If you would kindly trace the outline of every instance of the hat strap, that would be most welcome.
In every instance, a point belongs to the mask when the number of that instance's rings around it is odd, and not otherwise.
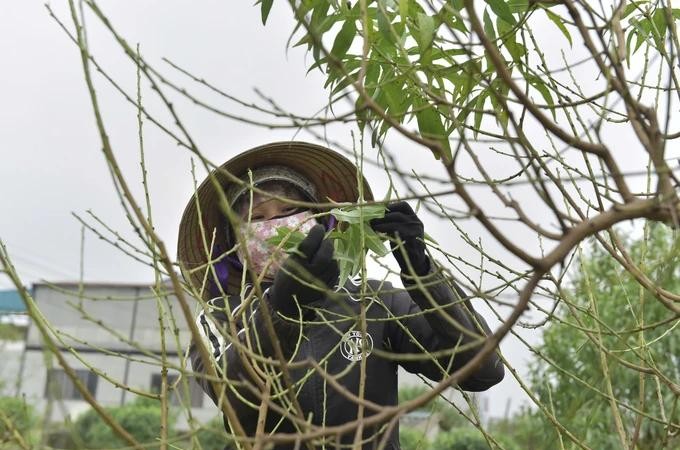
[[[210,277],[210,290],[211,296],[216,297],[222,295],[222,292],[226,293],[228,289],[229,269],[230,264],[239,269],[243,268],[242,264],[236,257],[228,256],[213,264],[215,270],[216,278]],[[216,253],[219,257],[222,253],[221,245],[217,244],[213,248],[213,258]]]
[[[329,214],[329,218],[326,222],[326,231],[329,231],[334,228],[337,222],[336,218],[332,215]]]

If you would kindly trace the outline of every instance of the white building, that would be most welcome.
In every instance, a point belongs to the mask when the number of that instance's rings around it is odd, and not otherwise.
[[[175,295],[156,294],[148,285],[89,283],[34,284],[33,296],[45,320],[41,324],[49,328],[53,341],[67,362],[97,401],[104,406],[116,406],[135,400],[138,396],[132,391],[158,392],[161,384],[161,370],[164,365],[169,367],[168,382],[176,385],[170,402],[179,407],[178,428],[185,427],[189,405],[194,420],[208,421],[218,413],[210,399],[190,376],[192,367],[186,357],[190,334]],[[27,401],[49,416],[49,421],[61,421],[67,415],[73,418],[90,407],[59,364],[43,338],[37,322],[33,321],[29,326],[24,350],[19,364],[16,394],[26,396]],[[161,342],[161,320],[164,324],[165,344]],[[190,298],[192,310],[198,303]]]

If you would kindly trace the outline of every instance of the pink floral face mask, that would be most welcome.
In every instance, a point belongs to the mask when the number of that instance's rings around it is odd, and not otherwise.
[[[266,241],[276,235],[277,228],[282,227],[287,227],[292,230],[297,230],[306,235],[316,223],[315,220],[309,218],[311,214],[308,210],[289,216],[256,222],[244,222],[239,225],[242,234],[244,238],[250,260],[251,270],[260,276],[266,268],[265,279],[273,279],[276,272],[278,270],[286,255],[282,250],[275,251],[276,246],[270,244]],[[243,252],[244,248],[242,246],[238,248],[237,253],[240,260],[245,263],[245,260]]]

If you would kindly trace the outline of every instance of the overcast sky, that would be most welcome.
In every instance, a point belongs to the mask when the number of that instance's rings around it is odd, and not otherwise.
[[[3,190],[0,234],[25,281],[40,279],[77,279],[80,274],[81,226],[71,213],[86,217],[89,210],[126,238],[135,238],[120,206],[104,160],[77,48],[49,15],[41,1],[0,2],[0,46],[5,62],[0,78],[0,178]],[[117,31],[133,46],[139,42],[143,55],[162,73],[216,107],[236,115],[257,118],[247,110],[201,88],[160,60],[164,56],[228,93],[249,101],[263,102],[254,92],[255,87],[289,111],[308,116],[326,105],[327,95],[319,71],[307,72],[311,58],[301,48],[285,49],[292,26],[291,14],[283,2],[276,2],[267,27],[261,25],[259,9],[248,2],[174,1],[100,2]],[[175,248],[177,226],[184,206],[191,192],[190,155],[147,121],[144,130],[149,185],[156,228],[170,250]],[[179,114],[201,151],[218,165],[243,150],[270,141],[294,139],[316,140],[308,134],[294,129],[265,129],[226,119],[191,104],[166,88]],[[102,77],[94,76],[107,131],[120,165],[139,199],[143,201],[135,108],[124,100]],[[84,275],[87,280],[116,281],[147,281],[150,271],[87,233],[84,250]],[[135,68],[102,25],[88,16],[88,37],[91,51],[107,72],[132,96],[135,90]],[[390,146],[403,168],[420,170],[430,175],[443,174],[441,165],[427,152],[393,136]],[[142,85],[145,106],[157,114],[168,127],[175,128],[146,84]],[[366,172],[376,195],[384,195],[388,181],[382,172],[367,165]],[[350,127],[330,127],[328,137],[351,147]],[[66,1],[51,2],[57,16],[72,28]],[[640,169],[645,161],[632,151],[619,162],[624,167]],[[447,223],[426,223],[430,233],[451,239]],[[487,237],[471,219],[463,222],[474,237]],[[526,245],[537,249],[537,240],[525,231],[517,236],[527,240]],[[502,159],[495,169],[491,158],[489,168],[504,171]],[[377,155],[368,148],[366,158],[375,160]],[[458,251],[474,253],[474,249],[460,247]],[[529,195],[516,188],[514,196]],[[0,287],[10,285],[0,277]],[[494,243],[486,239],[493,253]]]
[[[4,55],[0,79],[0,180],[2,191],[0,235],[26,284],[39,280],[77,280],[82,267],[86,281],[145,282],[152,280],[151,271],[87,232],[81,259],[81,224],[71,215],[75,213],[95,224],[88,210],[127,239],[137,243],[114,190],[103,155],[77,49],[39,1],[0,2],[0,54]],[[267,27],[261,25],[259,9],[247,1],[213,1],[101,1],[101,6],[121,35],[133,46],[139,43],[147,61],[173,80],[197,93],[217,107],[241,116],[251,114],[242,108],[199,87],[160,60],[164,56],[225,91],[248,101],[262,102],[254,88],[275,99],[283,108],[306,116],[324,107],[328,95],[319,72],[306,73],[311,58],[301,49],[285,49],[292,26],[291,14],[284,2],[275,2]],[[145,145],[154,223],[173,256],[180,215],[191,193],[190,155],[149,123],[145,123]],[[293,139],[314,140],[309,134],[292,129],[273,130],[248,125],[213,114],[173,95],[175,106],[201,151],[218,165],[243,150],[267,142]],[[107,130],[120,164],[139,199],[143,200],[135,109],[98,75],[96,81]],[[132,95],[135,89],[135,68],[102,26],[88,15],[88,37],[91,51],[112,77]],[[423,170],[430,174],[442,173],[441,166],[428,154],[395,138],[390,144],[399,147],[400,162],[406,167]],[[522,395],[509,375],[500,387],[494,388],[492,413],[502,414],[508,397],[516,408]],[[510,340],[502,347],[515,366],[524,372],[529,353]],[[366,174],[378,196],[385,194],[387,182],[383,172],[369,167]],[[427,231],[443,240],[450,239],[450,227],[425,216]],[[147,106],[172,127],[172,124],[145,83],[142,92]],[[58,17],[72,30],[66,1],[50,2]],[[350,145],[351,138],[348,127],[331,127],[331,138]],[[479,258],[457,238],[445,242],[469,258]],[[489,238],[469,221],[464,224],[475,237]],[[629,167],[641,167],[643,159],[631,157]],[[11,288],[11,282],[0,276],[0,288]],[[526,247],[536,248],[537,240],[526,237]],[[534,342],[538,332],[522,332]]]
[[[27,282],[40,278],[78,279],[80,268],[80,225],[71,215],[72,211],[84,216],[89,209],[126,237],[132,236],[119,204],[102,154],[77,48],[49,15],[41,2],[1,2],[0,48],[6,57],[0,85],[1,113],[0,143],[3,213],[0,225],[0,234]],[[138,42],[151,63],[176,76],[161,60],[164,55],[234,94],[254,101],[253,88],[258,87],[292,109],[306,112],[323,105],[324,95],[318,75],[305,76],[304,52],[284,52],[291,21],[275,20],[264,30],[257,9],[245,2],[139,2],[106,2],[101,4],[117,28],[133,46]],[[192,187],[188,154],[149,125],[145,135],[150,187],[156,226],[169,249],[175,248],[177,224]],[[294,131],[269,131],[225,120],[196,108],[179,108],[181,115],[204,154],[219,163],[242,150],[269,141],[294,138]],[[96,79],[106,125],[119,161],[136,192],[141,193],[135,110],[100,79]],[[85,245],[85,279],[119,281],[148,281],[149,272],[108,246],[87,235]],[[88,35],[93,53],[116,80],[134,95],[135,69],[101,26],[93,21]],[[56,14],[72,29],[65,2],[51,2]],[[189,86],[185,77],[173,76]],[[146,91],[153,108],[153,95]],[[228,110],[228,102],[217,105]]]

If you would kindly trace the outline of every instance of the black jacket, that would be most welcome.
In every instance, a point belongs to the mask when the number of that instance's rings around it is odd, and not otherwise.
[[[366,357],[365,399],[380,405],[396,405],[398,391],[397,366],[401,365],[409,372],[422,374],[435,382],[461,367],[474,356],[479,347],[442,355],[436,362],[432,356],[414,360],[413,354],[449,349],[480,339],[481,335],[475,322],[480,324],[486,335],[490,330],[482,317],[472,309],[470,302],[462,300],[464,294],[456,285],[436,274],[430,274],[423,282],[427,285],[426,294],[404,279],[404,284],[409,289],[394,289],[390,284],[369,280],[365,287],[366,337],[362,334],[358,320],[361,300],[360,286],[349,280],[336,295],[327,295],[302,310],[304,321],[283,318],[271,311],[278,340],[286,358],[295,362],[313,359],[351,393],[359,393],[361,358]],[[240,343],[250,346],[260,355],[274,357],[274,352],[259,309],[270,303],[254,301],[248,311],[242,311],[240,296],[229,296],[227,305],[221,297],[208,302],[210,309],[200,313],[197,322],[222,374],[240,386],[225,392],[248,435],[254,436],[261,400],[253,391],[253,386],[234,345],[229,343],[226,306],[232,311]],[[306,418],[316,425],[335,426],[355,420],[357,416],[357,404],[341,393],[309,366],[290,370],[297,394],[297,398]],[[504,368],[497,355],[493,354],[476,372],[458,385],[465,391],[483,391],[500,382],[504,375]],[[280,433],[296,433],[295,425],[270,409],[265,426],[265,431]],[[363,449],[370,449],[380,441],[381,428],[372,427],[363,431],[366,442]],[[189,350],[195,373],[205,373],[205,365],[194,342]],[[399,449],[398,426],[392,429],[386,449]],[[198,377],[198,381],[215,402],[219,400],[206,380]],[[354,439],[354,431],[340,437],[343,444],[351,444]],[[434,311],[433,301],[444,308],[445,313]],[[294,448],[293,444],[281,445],[277,449]],[[364,417],[376,413],[366,407]],[[476,337],[460,332],[461,328],[470,331]],[[328,442],[325,448],[334,448],[334,442]],[[289,405],[286,399],[280,405]]]

